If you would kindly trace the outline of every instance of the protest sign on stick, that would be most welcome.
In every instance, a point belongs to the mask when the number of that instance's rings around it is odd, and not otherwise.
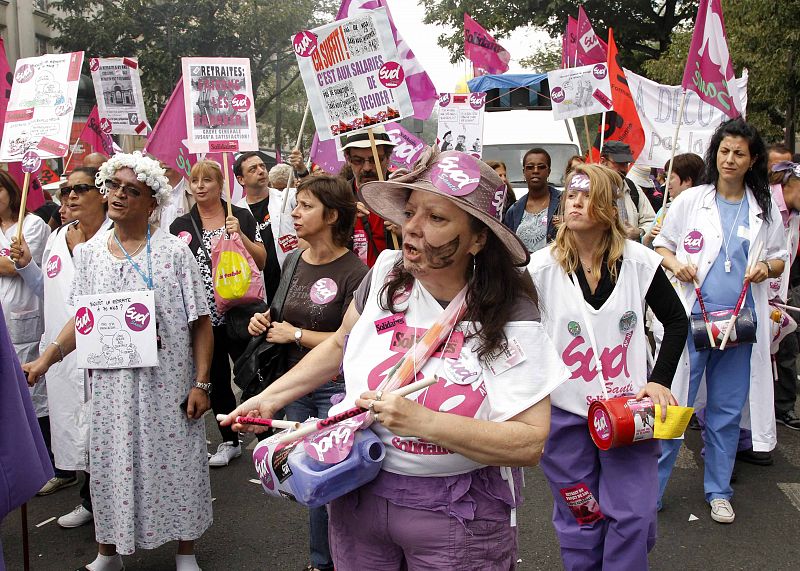
[[[482,155],[484,108],[486,92],[474,92],[472,93],[442,93],[439,98],[437,140],[437,145],[441,151],[455,150],[467,153],[479,159]]]
[[[112,58],[91,58],[88,63],[94,86],[100,123],[104,133],[111,134],[146,135],[149,126],[147,122],[137,58],[114,57]]]
[[[379,8],[311,30],[299,32],[292,39],[293,45],[319,138],[325,140],[373,126],[413,115],[413,108],[405,78],[405,74],[385,9]]]

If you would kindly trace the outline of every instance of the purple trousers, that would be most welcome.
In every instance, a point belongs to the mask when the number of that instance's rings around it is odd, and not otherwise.
[[[640,571],[648,568],[648,553],[655,544],[657,519],[656,504],[658,493],[657,461],[660,454],[659,441],[647,440],[625,447],[601,451],[594,445],[589,434],[586,419],[554,407],[551,411],[551,428],[540,465],[549,483],[554,500],[553,522],[560,544],[564,568],[569,571],[597,570]]]
[[[329,507],[329,543],[336,571],[400,571],[411,570],[426,571],[480,569],[484,571],[507,571],[515,569],[517,549],[516,542],[516,528],[510,527],[510,520],[494,521],[483,519],[461,522],[444,512],[410,508],[397,505],[371,492],[368,485],[330,502]]]

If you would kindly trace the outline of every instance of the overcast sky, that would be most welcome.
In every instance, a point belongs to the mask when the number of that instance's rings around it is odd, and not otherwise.
[[[448,31],[441,27],[422,24],[425,13],[424,8],[414,0],[387,0],[395,23],[400,33],[410,46],[440,92],[452,92],[459,81],[464,78],[467,68],[464,64],[449,64],[449,52],[437,44],[438,35]],[[527,28],[516,29],[508,38],[499,39],[499,43],[510,52],[512,58],[510,64],[510,73],[523,71],[519,64],[519,60],[530,55],[541,42],[548,40],[547,33]]]

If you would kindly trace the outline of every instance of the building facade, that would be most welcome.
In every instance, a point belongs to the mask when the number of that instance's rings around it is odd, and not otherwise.
[[[0,0],[0,35],[4,40],[8,61],[13,70],[18,58],[37,56],[54,52],[52,42],[55,32],[49,28],[45,22],[45,16],[52,11],[49,0]]]

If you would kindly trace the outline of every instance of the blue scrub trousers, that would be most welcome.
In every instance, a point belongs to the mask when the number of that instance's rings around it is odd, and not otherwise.
[[[730,481],[739,441],[742,410],[747,403],[750,383],[750,362],[752,345],[748,344],[727,348],[723,351],[715,350],[696,351],[690,335],[688,344],[691,368],[688,402],[688,406],[693,406],[704,371],[706,376],[707,401],[705,411],[705,431],[704,436],[705,448],[704,487],[706,502],[719,498],[730,499],[733,495]],[[675,463],[683,439],[662,440],[662,451],[658,464],[659,486],[659,508],[666,485]]]

